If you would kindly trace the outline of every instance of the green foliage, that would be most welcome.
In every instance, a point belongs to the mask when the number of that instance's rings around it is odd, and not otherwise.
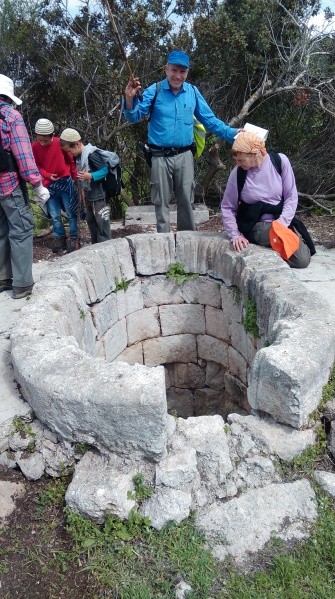
[[[116,278],[115,279],[115,291],[117,292],[121,290],[122,290],[126,291],[130,283],[130,281],[126,281],[123,277],[120,281]]]
[[[175,280],[178,285],[182,285],[183,283],[188,281],[192,278],[198,278],[200,274],[194,273],[186,273],[183,263],[171,263],[167,272],[166,277],[171,280]]]
[[[15,415],[12,422],[16,433],[17,432],[25,432],[25,424],[21,417],[16,417]]]
[[[83,454],[92,449],[92,446],[86,443],[77,442],[75,446],[77,452]]]
[[[306,25],[308,15],[318,10],[318,2],[285,0],[281,3],[264,0],[247,0],[203,3],[198,0],[135,2],[121,0],[117,5],[117,20],[123,42],[134,74],[139,75],[143,88],[164,77],[163,67],[170,49],[179,47],[190,53],[192,67],[188,78],[198,86],[215,113],[226,122],[242,125],[245,101],[252,97],[256,98],[248,108],[254,122],[269,129],[271,146],[287,153],[296,165],[299,190],[309,192],[323,188],[330,190],[335,186],[331,161],[332,139],[335,126],[331,118],[334,93],[332,88],[334,39],[331,35],[313,37]],[[57,134],[70,124],[80,131],[84,140],[115,151],[120,155],[124,174],[125,191],[135,204],[147,199],[150,193],[147,166],[137,147],[137,140],[146,138],[147,120],[132,126],[125,124],[120,103],[129,76],[104,2],[81,4],[73,19],[59,0],[0,0],[0,59],[3,72],[15,80],[17,96],[24,95],[22,113],[29,132],[34,138],[34,124],[41,115],[54,121]],[[201,184],[208,174],[209,150],[216,137],[208,133],[206,156],[197,163],[197,178]],[[221,193],[231,165],[230,149],[223,144],[221,157],[227,168],[226,173],[220,168],[215,176]],[[41,211],[38,207],[34,212],[36,233],[45,228]],[[118,198],[112,206],[113,213],[120,219],[124,206]],[[309,96],[305,88],[315,87],[316,93]],[[272,80],[273,94],[269,93],[268,82]],[[305,103],[300,100],[299,92],[305,94]],[[294,91],[294,80],[302,89]],[[263,97],[257,93],[262,88]]]
[[[312,475],[313,471],[318,468],[319,463],[323,462],[325,456],[326,444],[326,437],[324,427],[320,425],[316,430],[317,436],[317,442],[313,445],[308,447],[299,455],[295,456],[291,462],[281,462],[281,469],[283,474],[290,479],[304,476]]]
[[[27,447],[27,451],[32,453],[35,450],[36,442],[33,440],[29,442]]]
[[[142,473],[138,473],[133,477],[133,481],[135,488],[135,493],[128,492],[128,499],[135,499],[141,502],[142,501],[148,498],[152,495],[154,491],[154,487],[146,487],[144,483],[144,477]]]
[[[12,423],[14,428],[14,430],[12,434],[16,433],[20,433],[22,437],[31,436],[32,438],[36,438],[36,434],[32,432],[31,425],[23,420],[23,418],[15,416],[13,419]]]
[[[86,318],[86,314],[84,310],[82,308],[80,311],[80,318],[84,320]]]
[[[245,313],[243,322],[244,328],[247,333],[251,333],[255,338],[260,338],[258,325],[257,324],[257,310],[255,301],[253,299],[249,299],[244,303],[244,307]]]
[[[150,524],[150,520],[139,515],[135,509],[131,510],[128,519],[123,522],[115,516],[108,515],[102,527],[98,526],[91,521],[65,508],[67,523],[67,529],[75,542],[77,548],[81,548],[90,552],[94,549],[104,548],[109,543],[115,544],[121,550],[125,542],[133,540],[136,535],[141,535],[148,532],[148,528]]]
[[[178,525],[169,523],[160,533],[149,527],[150,521],[132,510],[127,521],[122,522],[117,518],[109,516],[103,526],[99,526],[65,508],[67,520],[67,529],[74,543],[71,559],[79,558],[87,562],[80,570],[90,572],[97,587],[105,589],[108,597],[117,592],[119,599],[138,599],[142,597],[146,599],[174,599],[175,595],[174,588],[178,574],[187,580],[194,590],[197,599],[208,599],[218,569],[210,550],[204,548],[204,536],[196,530],[192,517]]]
[[[324,216],[328,214],[328,213],[326,210],[319,206],[313,206],[312,211],[311,209],[311,214],[313,217],[320,216]]]
[[[36,204],[31,203],[30,206],[34,220],[34,226],[33,233],[34,235],[38,235],[43,231],[47,229],[50,227],[51,221],[46,217],[44,213],[39,206],[35,205]]]
[[[237,304],[241,301],[242,297],[242,293],[238,286],[232,286],[231,285],[230,290],[232,293],[235,304]]]
[[[333,400],[335,396],[335,364],[331,370],[330,375],[328,382],[323,388],[322,400],[319,406],[319,412],[320,412],[325,404],[329,401]]]
[[[65,495],[69,482],[69,477],[61,477],[59,478],[55,478],[50,481],[50,483],[45,491],[39,493],[39,497],[37,503],[40,508],[53,508],[58,507],[63,505]]]

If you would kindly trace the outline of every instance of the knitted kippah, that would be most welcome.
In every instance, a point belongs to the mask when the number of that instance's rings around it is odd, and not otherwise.
[[[67,128],[61,133],[60,138],[64,141],[70,142],[81,141],[81,137],[78,131],[74,129],[70,128]]]
[[[35,125],[35,133],[41,135],[48,135],[53,133],[54,132],[54,128],[53,124],[50,120],[43,118],[37,121]]]

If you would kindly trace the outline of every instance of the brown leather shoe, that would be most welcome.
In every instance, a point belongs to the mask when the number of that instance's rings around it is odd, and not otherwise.
[[[27,297],[31,295],[32,294],[33,284],[32,285],[25,287],[17,287],[13,286],[13,299],[19,299]]]
[[[12,279],[7,279],[5,280],[0,280],[0,292],[2,292],[6,290],[10,290],[13,288],[12,283]]]

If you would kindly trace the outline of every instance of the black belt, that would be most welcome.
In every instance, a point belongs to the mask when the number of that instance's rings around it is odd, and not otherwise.
[[[172,157],[185,152],[189,151],[193,151],[193,144],[189,146],[176,148],[177,147],[165,147],[157,146],[153,144],[148,144],[151,150],[153,150],[152,154],[153,156],[157,156]]]

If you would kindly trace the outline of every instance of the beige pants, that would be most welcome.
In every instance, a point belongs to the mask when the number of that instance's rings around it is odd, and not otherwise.
[[[292,268],[305,268],[309,265],[311,257],[310,251],[304,240],[298,232],[294,227],[294,232],[299,236],[300,242],[299,247],[293,255],[286,261],[288,265]],[[269,231],[272,225],[272,222],[259,222],[253,227],[252,231],[257,244],[264,247],[271,247],[269,236]]]

